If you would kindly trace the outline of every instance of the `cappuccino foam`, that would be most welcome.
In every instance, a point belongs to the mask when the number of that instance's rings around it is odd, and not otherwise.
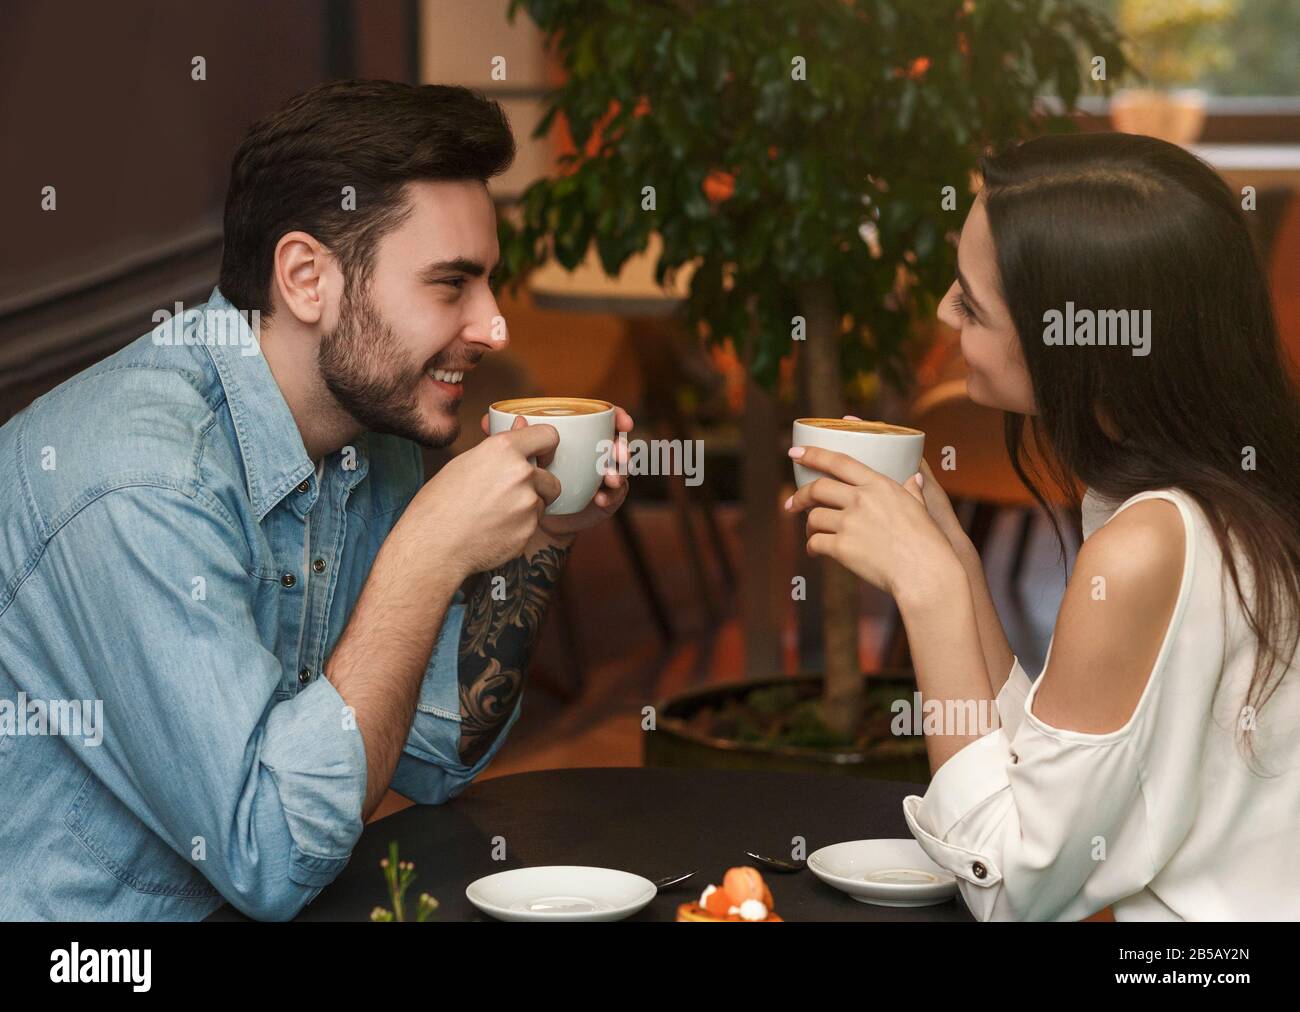
[[[797,420],[800,424],[837,431],[861,432],[866,433],[901,435],[922,435],[919,430],[881,422],[871,421],[822,418],[803,418]]]
[[[597,414],[612,409],[612,404],[596,399],[561,397],[534,397],[532,398],[516,398],[498,402],[492,405],[495,410],[510,414],[539,417],[559,417],[579,415]]]

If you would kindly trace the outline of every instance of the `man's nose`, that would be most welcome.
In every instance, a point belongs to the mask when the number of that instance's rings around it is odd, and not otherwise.
[[[503,350],[509,345],[509,338],[507,326],[493,293],[489,289],[481,298],[474,308],[472,319],[465,329],[464,340],[468,343],[479,344],[491,350]]]

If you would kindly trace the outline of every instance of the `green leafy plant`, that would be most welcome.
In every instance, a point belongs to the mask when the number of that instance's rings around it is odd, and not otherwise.
[[[1111,23],[1078,0],[536,0],[511,0],[510,18],[521,9],[543,30],[566,78],[548,97],[535,137],[564,122],[576,151],[560,160],[558,175],[533,182],[499,226],[504,275],[514,282],[551,256],[572,270],[595,244],[603,269],[612,276],[657,233],[663,243],[655,274],[660,281],[688,264],[694,268],[683,314],[686,325],[710,342],[731,342],[760,385],[775,388],[782,361],[794,355],[806,373],[811,415],[839,416],[846,384],[877,375],[899,391],[908,387],[918,320],[929,321],[954,274],[954,239],[969,207],[977,156],[984,146],[1067,125],[1064,114],[1046,115],[1035,99],[1044,92],[1057,95],[1068,114],[1085,87],[1106,89],[1126,66]],[[825,571],[827,675],[825,717],[838,733],[851,728],[863,704],[850,585],[843,570],[829,563]],[[1106,81],[1092,82],[1091,60],[1105,58]]]
[[[379,922],[406,921],[405,894],[415,881],[414,862],[400,861],[397,841],[390,841],[389,856],[380,861],[389,895],[391,908],[376,907],[371,913],[371,920]],[[424,922],[438,909],[439,903],[429,893],[420,893],[414,918],[418,922]]]

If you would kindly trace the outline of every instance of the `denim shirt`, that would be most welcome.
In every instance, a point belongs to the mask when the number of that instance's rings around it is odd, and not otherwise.
[[[359,835],[367,774],[363,740],[342,697],[321,672],[353,609],[380,545],[424,480],[420,451],[412,441],[370,432],[325,458],[319,477],[249,324],[216,289],[208,303],[162,322],[152,331],[41,397],[0,428],[0,914],[0,919],[201,919],[227,901],[255,919],[290,919],[343,870]],[[519,704],[487,755],[470,767],[459,761],[460,714],[457,657],[465,599],[456,593],[421,684],[418,708],[391,787],[419,803],[441,803],[459,792],[490,762],[519,714]]]

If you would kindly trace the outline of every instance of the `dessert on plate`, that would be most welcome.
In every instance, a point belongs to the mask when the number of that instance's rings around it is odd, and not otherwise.
[[[772,895],[758,871],[754,867],[743,866],[727,869],[721,888],[711,884],[706,887],[698,902],[680,904],[677,913],[676,921],[705,922],[781,922],[782,918],[774,913]]]

